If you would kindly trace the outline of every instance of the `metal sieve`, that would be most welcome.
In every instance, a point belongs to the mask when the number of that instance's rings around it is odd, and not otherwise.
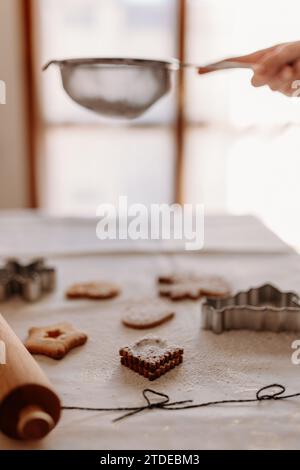
[[[92,58],[81,59],[52,60],[44,66],[43,71],[53,64],[59,66],[61,74],[63,86],[70,98],[80,105],[102,115],[110,117],[132,119],[138,117],[148,110],[151,106],[170,91],[171,85],[172,72],[177,71],[181,67],[187,67],[194,68],[199,74],[227,68],[252,68],[252,64],[230,61],[222,61],[202,67],[190,64],[183,64],[176,60],[167,61],[123,58]]]

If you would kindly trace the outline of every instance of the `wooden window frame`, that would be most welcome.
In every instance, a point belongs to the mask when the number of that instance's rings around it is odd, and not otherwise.
[[[30,208],[38,208],[37,180],[36,167],[36,160],[37,128],[38,121],[37,104],[37,95],[35,87],[36,79],[34,64],[36,55],[33,30],[34,25],[33,18],[33,7],[32,0],[22,0],[21,4],[23,21],[24,49],[25,81],[26,87],[26,102],[28,129],[28,172],[29,204]]]

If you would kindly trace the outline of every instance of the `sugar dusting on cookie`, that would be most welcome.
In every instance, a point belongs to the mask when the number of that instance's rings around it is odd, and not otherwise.
[[[183,359],[184,350],[180,347],[171,344],[167,341],[159,337],[153,336],[147,336],[126,347],[120,349],[121,364],[127,367],[150,380],[154,380],[160,377],[181,363]]]
[[[162,302],[156,299],[152,299],[147,301],[134,303],[128,307],[123,314],[122,319],[123,324],[128,327],[135,329],[142,329],[153,328],[162,324],[172,319],[175,314],[174,309]]]

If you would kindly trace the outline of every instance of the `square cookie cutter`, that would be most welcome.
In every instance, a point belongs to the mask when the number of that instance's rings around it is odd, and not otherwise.
[[[44,258],[39,258],[26,265],[21,264],[17,259],[9,259],[6,263],[4,267],[0,268],[0,301],[2,302],[15,295],[20,295],[25,301],[33,302],[41,298],[43,294],[48,293],[54,290],[56,283],[56,272],[55,268],[46,266]]]
[[[224,298],[207,298],[202,307],[202,328],[210,330],[217,334],[230,330],[239,330],[272,331],[276,332],[283,331],[300,331],[300,298],[295,292],[283,292],[270,284],[266,284],[259,287],[239,292],[235,296]]]

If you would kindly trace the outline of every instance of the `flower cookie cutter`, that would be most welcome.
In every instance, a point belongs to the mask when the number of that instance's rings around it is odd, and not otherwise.
[[[266,284],[259,287],[239,292],[235,296],[224,298],[207,298],[205,302],[202,306],[202,328],[210,330],[217,334],[230,330],[243,330],[241,329],[260,331],[300,331],[300,298],[295,292],[283,292],[270,284]]]
[[[46,266],[44,258],[39,258],[26,265],[22,264],[17,259],[9,259],[6,263],[4,267],[0,268],[0,301],[4,301],[15,295],[20,295],[25,301],[33,302],[41,298],[43,294],[54,290],[56,282],[56,273],[55,268]]]

